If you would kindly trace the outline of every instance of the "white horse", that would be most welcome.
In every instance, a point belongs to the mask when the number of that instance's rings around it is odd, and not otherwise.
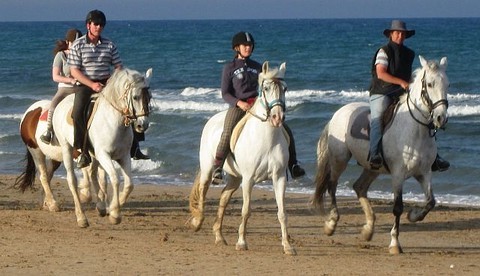
[[[259,76],[259,96],[250,110],[238,139],[224,165],[224,170],[228,174],[226,186],[222,191],[217,216],[213,228],[216,239],[215,244],[227,244],[222,232],[222,226],[225,209],[233,193],[242,185],[243,195],[242,220],[239,229],[239,237],[236,246],[236,250],[247,250],[246,233],[246,225],[251,212],[250,201],[252,189],[254,184],[268,179],[272,180],[278,208],[278,217],[281,227],[284,252],[293,255],[297,253],[288,240],[287,219],[285,212],[284,200],[287,177],[286,171],[289,156],[288,149],[289,142],[282,126],[284,118],[286,84],[283,80],[286,68],[284,63],[277,69],[270,70],[266,61]],[[197,232],[200,228],[204,219],[205,197],[211,182],[216,148],[219,142],[223,127],[226,111],[213,115],[206,124],[203,130],[200,148],[200,170],[196,176],[190,197],[190,209],[192,216],[189,221]]]
[[[338,110],[324,129],[319,140],[317,148],[317,161],[316,190],[313,202],[323,210],[324,194],[328,192],[331,198],[331,209],[324,226],[325,233],[330,236],[334,233],[339,217],[335,195],[339,177],[346,168],[348,162],[352,156],[363,168],[362,174],[355,182],[353,186],[366,217],[366,223],[363,227],[362,235],[367,241],[371,240],[374,231],[375,215],[366,194],[371,184],[380,174],[391,174],[394,202],[393,212],[395,219],[391,232],[391,241],[389,248],[390,254],[398,254],[403,252],[398,239],[400,219],[404,207],[402,197],[403,182],[412,176],[420,183],[426,198],[426,205],[422,208],[417,208],[410,211],[407,218],[412,222],[421,221],[434,206],[435,202],[431,182],[432,175],[431,166],[435,159],[437,152],[435,140],[435,131],[446,124],[448,103],[447,98],[448,79],[445,72],[447,65],[446,57],[442,58],[440,63],[433,61],[426,61],[423,57],[419,56],[421,67],[414,72],[409,92],[401,97],[395,111],[393,120],[385,127],[382,142],[385,166],[378,170],[371,170],[368,160],[369,143],[367,130],[369,126],[368,118],[369,110],[369,105],[365,103],[353,103],[346,105]]]
[[[97,209],[101,215],[106,215],[106,182],[104,170],[109,177],[113,192],[109,208],[109,219],[112,224],[117,224],[121,222],[120,208],[126,201],[133,188],[131,181],[131,168],[130,149],[133,137],[132,124],[137,132],[144,132],[149,126],[148,116],[150,111],[149,106],[151,95],[148,89],[151,77],[152,69],[148,70],[145,76],[136,71],[128,69],[121,69],[114,72],[104,88],[97,98],[89,121],[88,136],[91,144],[90,153],[93,158],[90,166],[82,169],[84,177],[81,188],[83,197],[79,196],[77,189],[77,181],[74,171],[73,157],[79,153],[73,150],[73,128],[71,114],[73,105],[74,95],[70,95],[60,102],[56,108],[53,117],[53,124],[55,139],[49,144],[43,143],[40,138],[47,128],[45,114],[51,102],[45,100],[34,103],[27,109],[20,123],[20,130],[21,136],[27,148],[25,171],[18,177],[15,185],[23,191],[34,184],[37,169],[40,175],[40,180],[45,193],[44,207],[52,211],[60,210],[50,189],[50,182],[56,169],[63,162],[66,169],[68,185],[73,196],[78,227],[89,227],[88,221],[81,207],[81,202],[90,200],[89,188],[91,183],[98,192]],[[122,192],[119,196],[119,177],[114,166],[114,160],[118,163],[123,175],[124,184]],[[102,167],[98,170],[99,163]]]

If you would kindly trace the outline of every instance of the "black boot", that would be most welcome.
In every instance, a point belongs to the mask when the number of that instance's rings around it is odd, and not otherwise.
[[[305,170],[298,165],[299,164],[294,164],[294,165],[290,167],[290,173],[292,177],[293,178],[297,178],[305,175]]]
[[[86,153],[82,152],[78,157],[77,166],[79,168],[83,168],[88,166],[91,162],[91,158],[88,153]]]
[[[381,168],[383,164],[383,159],[381,155],[377,153],[376,155],[371,156],[369,161],[371,169],[373,170],[377,170]]]
[[[138,146],[135,150],[135,151],[132,157],[135,160],[147,160],[151,158],[149,156],[142,153],[139,147]]]
[[[434,171],[446,171],[450,167],[450,163],[442,158],[437,154],[436,158],[433,164],[432,165],[431,170]]]

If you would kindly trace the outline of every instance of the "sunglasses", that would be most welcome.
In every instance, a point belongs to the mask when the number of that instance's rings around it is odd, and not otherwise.
[[[104,27],[105,25],[105,23],[95,22],[89,22],[92,24],[96,26],[99,26]]]

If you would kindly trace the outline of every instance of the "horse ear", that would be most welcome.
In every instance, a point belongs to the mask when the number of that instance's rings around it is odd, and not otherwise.
[[[427,66],[427,62],[425,58],[423,56],[419,55],[419,58],[421,66],[423,67]]]
[[[153,70],[154,69],[150,68],[146,71],[145,76],[145,82],[146,86],[150,86],[150,83],[152,75]]]
[[[284,62],[280,65],[279,70],[280,74],[284,76],[285,75],[286,67],[286,62]]]
[[[440,61],[440,67],[444,70],[446,70],[447,64],[447,57],[443,57]]]
[[[266,60],[263,64],[262,68],[262,72],[266,73],[267,71],[268,73],[269,67],[269,62],[267,61]]]

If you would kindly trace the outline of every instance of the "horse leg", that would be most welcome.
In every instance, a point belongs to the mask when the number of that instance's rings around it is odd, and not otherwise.
[[[239,236],[238,240],[236,244],[236,250],[248,250],[248,246],[246,240],[246,225],[249,218],[251,214],[251,206],[250,202],[252,189],[254,184],[252,179],[246,180],[245,175],[242,182],[243,199],[242,214],[242,220],[238,232]]]
[[[90,184],[93,181],[92,176],[93,173],[90,165],[86,167],[81,169],[83,177],[79,184],[79,193],[80,201],[83,203],[90,203],[92,200],[92,198],[90,190]]]
[[[391,242],[389,246],[389,250],[390,254],[396,254],[404,253],[399,242],[399,234],[400,218],[404,208],[403,201],[403,196],[402,183],[394,183],[393,188],[394,186],[394,205],[393,212],[395,219],[393,226],[390,233],[391,235]],[[395,177],[394,180],[395,182]]]
[[[431,172],[429,175],[415,176],[415,177],[420,183],[422,187],[425,197],[426,205],[422,208],[415,208],[409,211],[408,216],[408,220],[411,222],[415,222],[422,221],[429,212],[433,209],[436,204],[431,183]]]
[[[337,224],[340,218],[337,204],[336,195],[338,180],[342,172],[346,169],[350,155],[345,153],[345,161],[336,160],[334,161],[329,161],[332,167],[328,169],[328,173],[325,177],[324,181],[326,186],[322,189],[326,189],[329,194],[331,200],[330,205],[330,211],[326,220],[324,224],[324,233],[329,236],[333,235],[336,229]]]
[[[353,185],[355,191],[358,199],[364,212],[366,220],[361,232],[362,237],[367,241],[371,241],[374,233],[374,227],[376,218],[373,209],[369,200],[367,197],[367,193],[370,186],[373,181],[378,177],[378,173],[375,173],[371,171],[364,169],[361,175],[355,182]]]
[[[134,185],[132,184],[131,175],[131,162],[129,154],[121,163],[122,172],[124,180],[124,183],[122,191],[120,195],[120,206],[123,206],[126,202],[129,196],[133,190],[134,189]]]
[[[75,175],[73,166],[72,149],[71,147],[63,147],[62,151],[64,162],[65,169],[66,169],[68,185],[73,197],[75,208],[75,212],[77,220],[77,225],[82,228],[85,228],[89,226],[89,224],[85,214],[83,210],[77,190],[77,179]]]
[[[57,212],[61,210],[60,209],[56,201],[52,192],[50,184],[53,177],[53,173],[56,168],[58,168],[58,164],[55,169],[55,164],[46,164],[53,161],[47,161],[47,160],[44,154],[38,149],[32,156],[35,164],[36,164],[39,172],[39,178],[44,192],[43,209],[53,212]],[[30,163],[30,160],[26,161]]]
[[[202,171],[198,171],[193,184],[189,199],[189,208],[191,213],[191,217],[187,220],[186,224],[190,223],[194,230],[194,231],[198,231],[201,227],[204,220],[204,211],[206,194],[208,191],[210,183],[209,175],[203,175]]]
[[[220,245],[228,245],[222,233],[222,227],[225,210],[230,200],[232,195],[239,187],[241,182],[241,178],[234,177],[229,175],[227,183],[225,187],[222,191],[219,202],[219,207],[217,212],[217,216],[213,226],[213,230],[215,237],[215,244]]]
[[[103,157],[99,156],[99,161],[105,171],[109,177],[112,188],[112,194],[111,199],[108,210],[109,218],[110,223],[115,225],[121,223],[122,218],[120,213],[119,184],[119,180],[118,175],[112,162],[109,158],[101,159]]]
[[[284,248],[284,254],[291,255],[297,255],[296,251],[289,241],[289,237],[287,227],[287,216],[285,211],[285,207],[284,203],[285,199],[286,175],[284,174],[278,178],[273,180],[273,185],[278,209],[277,216],[281,226],[282,238],[282,244]]]
[[[97,167],[97,172],[96,176],[98,177],[92,177],[92,184],[96,191],[97,197],[96,209],[100,216],[103,217],[107,215],[108,214],[107,209],[107,199],[108,201],[107,192],[107,183],[106,174],[102,167],[98,167],[98,161],[95,166]]]

